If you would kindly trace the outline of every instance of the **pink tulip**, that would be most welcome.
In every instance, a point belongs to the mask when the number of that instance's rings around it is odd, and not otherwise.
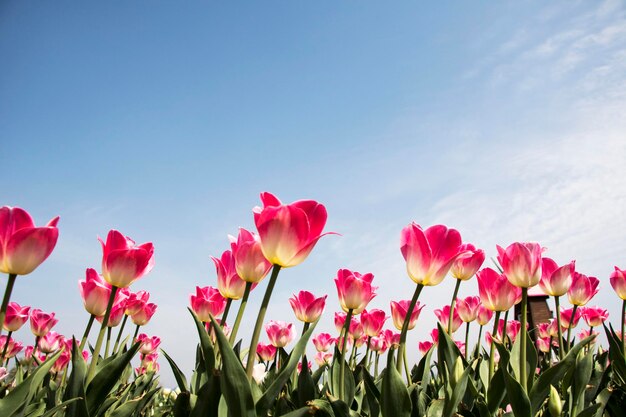
[[[336,340],[328,333],[319,333],[311,339],[315,347],[318,352],[326,352]]]
[[[340,351],[341,351],[345,339],[345,350],[349,350],[352,345],[353,341],[354,340],[350,337],[345,338],[342,336],[335,338],[335,344]]]
[[[79,281],[79,289],[85,309],[89,314],[97,316],[103,316],[106,311],[111,292],[111,286],[99,276],[95,269],[89,268],[86,271],[86,279],[83,281]]]
[[[572,261],[568,264],[559,267],[554,260],[547,258],[542,258],[542,276],[539,285],[543,292],[551,296],[561,296],[566,294],[572,283],[572,276],[575,271],[575,261]]]
[[[497,245],[498,255],[498,260],[504,272],[504,274],[511,284],[520,288],[528,288],[537,285],[541,278],[542,274],[542,257],[541,259],[542,247],[536,243],[523,243],[515,242],[504,249]]]
[[[360,322],[359,317],[356,316],[351,319],[349,329],[348,328],[349,335],[353,340],[357,341],[364,333],[363,328]]]
[[[52,372],[58,373],[64,370],[68,365],[71,360],[71,351],[64,350],[59,357],[55,362],[52,367]]]
[[[141,363],[139,368],[137,368],[141,371],[137,373],[140,374],[147,372],[158,372],[159,368],[159,364],[157,363],[158,357],[158,353],[152,353],[145,355],[141,355]]]
[[[102,273],[105,281],[115,287],[124,288],[128,287],[135,281],[150,272],[154,265],[154,248],[152,243],[145,243],[137,246],[133,240],[125,236],[116,230],[111,230],[108,234],[106,242],[99,238],[103,249],[102,268]]]
[[[387,346],[396,348],[399,347],[400,341],[400,333],[393,332],[393,331],[388,329],[383,331],[383,334],[385,338]]]
[[[487,308],[481,304],[478,309],[476,320],[480,326],[483,326],[489,323],[494,314],[493,310],[491,310]]]
[[[441,309],[436,309],[434,312],[438,319],[443,329],[447,330],[449,325],[450,309],[450,305],[446,305]],[[453,312],[451,331],[452,333],[456,332],[463,322],[460,317],[458,311],[455,309]]]
[[[136,341],[141,343],[140,349],[140,353],[144,355],[150,354],[156,351],[161,343],[161,339],[157,336],[148,337],[146,334],[142,333],[137,336]]]
[[[611,285],[616,293],[622,300],[626,300],[626,270],[621,270],[616,266],[614,267],[615,271],[611,273],[610,277],[610,281]]]
[[[261,342],[257,345],[257,349],[256,351],[259,358],[263,361],[268,362],[274,359],[275,356],[277,351],[277,348],[270,344],[266,344]]]
[[[59,220],[58,216],[53,219],[44,227],[35,227],[32,217],[24,210],[18,207],[5,206],[0,208],[0,272],[18,275],[27,275],[39,266],[52,253],[58,238],[57,224]]]
[[[378,336],[374,336],[370,338],[370,344],[369,342],[370,350],[371,350],[375,352],[383,352],[386,350],[387,346],[385,337],[382,335]]]
[[[282,204],[279,199],[270,193],[266,192],[260,194],[264,208],[254,207],[254,220],[260,237],[262,250],[265,257],[270,263],[284,267],[291,267],[299,264],[305,260],[319,239],[323,236],[322,231],[326,222],[327,214],[325,207],[321,204],[312,200],[302,200],[286,205]]]
[[[125,314],[129,316],[135,315],[141,311],[145,306],[148,302],[150,297],[150,293],[143,290],[141,290],[135,293],[129,293],[125,303]]]
[[[485,252],[481,249],[477,249],[473,244],[464,244],[459,247],[460,255],[454,262],[450,270],[453,277],[459,280],[468,280],[475,275],[482,265],[485,259]]]
[[[293,340],[295,335],[294,331],[293,324],[280,321],[271,320],[264,326],[271,344],[277,348],[281,348],[287,345]]]
[[[548,329],[549,336],[556,339],[558,343],[558,325],[556,319],[550,319]],[[569,309],[569,313],[566,313],[567,322],[564,321],[564,316],[561,311],[561,332],[565,332],[567,329],[569,324],[569,320],[571,316],[571,309]],[[576,316],[579,313],[578,310]],[[576,323],[579,321],[577,319]]]
[[[543,322],[545,323],[541,323],[537,324],[536,328],[537,330],[537,334],[539,338],[551,338],[549,326],[550,328],[550,322]]]
[[[333,356],[333,352],[324,352],[318,351],[315,356],[315,360],[318,366],[320,367],[330,365],[332,361]]]
[[[243,297],[246,285],[246,282],[241,279],[237,273],[235,267],[235,261],[233,256],[231,250],[225,250],[220,259],[211,256],[216,268],[217,278],[217,285],[218,289],[224,298],[238,300]]]
[[[434,286],[441,282],[459,256],[461,245],[461,237],[458,231],[454,229],[449,229],[443,225],[436,225],[423,230],[417,223],[412,223],[401,231],[401,252],[406,262],[408,275],[415,283],[427,286]]]
[[[438,344],[439,335],[439,331],[438,328],[435,328],[431,330],[430,335],[432,340],[434,344]]]
[[[388,317],[384,311],[379,309],[372,309],[371,311],[363,310],[361,314],[361,323],[363,327],[363,331],[367,336],[372,337],[379,335],[383,328],[384,324]]]
[[[23,350],[23,344],[20,342],[8,337],[8,336],[2,335],[4,336],[0,336],[0,355],[4,350],[6,345],[6,351],[5,356],[1,358],[5,361],[16,356],[19,352]],[[8,338],[8,344],[7,343],[7,338]]]
[[[477,273],[477,278],[480,296],[482,304],[487,308],[493,311],[507,311],[514,305],[521,295],[521,289],[510,282],[505,275],[498,273],[492,269],[487,267]]]
[[[581,310],[577,308],[573,316],[572,315],[574,308],[570,308],[568,309],[561,309],[561,325],[566,329],[570,327],[575,328],[578,324],[579,321],[582,316]]]
[[[401,300],[397,302],[392,300],[390,304],[392,320],[394,325],[398,330],[402,330],[404,323],[406,319],[411,300]],[[414,328],[416,324],[419,317],[421,310],[426,306],[417,301],[412,312],[408,325],[408,331]]]
[[[599,333],[594,331],[590,331],[590,329],[583,329],[578,333],[579,340],[581,340],[592,335],[596,336],[596,339]],[[593,340],[592,340],[591,344],[593,344],[595,343],[595,339]]]
[[[190,296],[190,301],[191,307],[194,312],[202,322],[210,322],[210,315],[216,317],[222,314],[226,305],[226,300],[215,287],[208,286],[202,288],[197,286],[196,289],[196,294]]]
[[[64,337],[56,332],[54,331],[50,331],[40,338],[38,344],[38,350],[43,353],[49,354],[58,350],[61,348],[64,342]]]
[[[147,303],[136,313],[130,316],[132,322],[136,325],[140,326],[144,326],[148,324],[152,317],[156,313],[157,305],[153,303]]]
[[[343,312],[335,312],[334,317],[334,322],[337,333],[341,333],[346,321],[347,314]]]
[[[378,288],[371,285],[374,275],[369,273],[362,274],[345,269],[340,269],[335,280],[340,304],[343,310],[347,312],[351,310],[354,315],[360,314],[367,306],[367,304],[377,295],[374,291]]]
[[[49,332],[51,328],[58,323],[58,319],[55,318],[55,313],[46,313],[39,309],[32,309],[30,316],[30,322],[31,332],[36,336],[42,337]]]
[[[116,327],[120,324],[125,314],[125,301],[114,304],[111,310],[109,318],[107,323],[107,327],[111,328]],[[100,316],[95,317],[99,323],[103,323],[104,315]]]
[[[298,362],[297,367],[297,372],[298,374],[302,372],[302,368],[303,368],[302,362]],[[306,370],[310,372],[312,365],[311,361],[309,361],[307,362],[307,366]]]
[[[596,327],[602,325],[609,315],[608,311],[599,307],[585,307],[580,310],[582,310],[581,314],[588,326],[592,327]]]
[[[421,354],[424,355],[434,346],[434,343],[429,341],[418,342],[418,348]]]
[[[323,312],[325,307],[325,303],[327,296],[316,298],[311,292],[305,291],[301,291],[296,295],[294,295],[288,300],[298,320],[307,323],[312,323],[317,321]]]
[[[476,296],[469,296],[463,299],[457,299],[455,310],[463,322],[468,323],[476,320],[479,311],[480,303],[480,297]]]
[[[465,343],[464,343],[460,341],[454,341],[454,342],[461,353],[461,355],[465,356]]]
[[[513,342],[515,341],[519,332],[521,328],[521,323],[516,320],[512,320],[508,321],[507,320],[506,333],[509,339]],[[498,323],[497,333],[497,337],[499,341],[503,341],[504,319],[500,319]]]
[[[570,303],[577,306],[584,306],[597,294],[598,290],[599,280],[594,277],[589,277],[574,271],[571,288],[567,292]]]
[[[30,307],[28,306],[21,307],[20,305],[15,302],[11,302],[7,305],[7,309],[3,326],[6,331],[14,332],[20,329],[25,322],[29,320],[29,315]]]
[[[233,257],[235,261],[235,269],[240,278],[247,282],[256,283],[260,282],[268,273],[272,265],[263,255],[260,238],[255,234],[241,227],[237,238],[231,237],[231,249]]]
[[[536,341],[536,345],[538,350],[545,353],[549,353],[551,349],[551,338],[538,338]]]

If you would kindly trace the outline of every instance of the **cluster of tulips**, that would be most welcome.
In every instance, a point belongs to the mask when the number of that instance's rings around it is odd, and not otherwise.
[[[221,257],[213,257],[217,278],[216,286],[197,287],[188,306],[199,337],[194,374],[189,380],[167,353],[162,352],[173,371],[178,387],[177,394],[157,386],[159,337],[138,333],[157,310],[146,291],[130,292],[130,285],[151,271],[155,261],[153,243],[138,244],[114,229],[101,244],[103,251],[101,273],[89,268],[79,288],[89,320],[81,339],[63,337],[50,329],[56,324],[55,316],[10,301],[16,277],[30,273],[50,255],[58,239],[57,217],[44,227],[37,227],[24,209],[6,207],[0,208],[0,270],[9,276],[0,312],[0,321],[9,334],[0,336],[2,353],[0,415],[137,416],[303,416],[308,415],[349,416],[496,416],[509,413],[516,416],[588,416],[619,415],[626,401],[626,374],[624,316],[626,309],[626,271],[616,267],[609,282],[623,303],[619,332],[606,325],[607,310],[587,305],[598,292],[599,280],[576,271],[574,260],[562,266],[543,255],[545,249],[536,243],[514,243],[498,249],[494,268],[484,267],[485,251],[462,241],[459,231],[440,224],[426,228],[411,222],[400,233],[400,250],[415,288],[412,298],[390,302],[390,310],[366,309],[376,294],[373,275],[340,268],[335,278],[339,310],[333,314],[337,333],[314,333],[329,298],[301,290],[288,300],[302,329],[297,341],[294,323],[264,319],[281,270],[303,263],[324,233],[327,215],[324,205],[309,199],[286,204],[270,193],[261,193],[262,207],[253,208],[256,233],[241,228]],[[435,310],[439,324],[415,346],[407,346],[407,331],[414,329],[425,304],[418,300],[424,288],[439,285],[449,273],[456,281],[450,304]],[[269,276],[248,347],[237,337],[251,291]],[[556,317],[531,329],[528,324],[529,289],[554,298]],[[24,346],[10,337],[29,319],[35,342],[17,359]],[[477,277],[478,296],[457,298],[462,281]],[[608,351],[594,342],[601,325],[609,343]],[[94,345],[89,344],[90,329],[96,319],[101,325]],[[310,341],[315,346],[316,371],[305,354]],[[420,362],[409,367],[408,350],[421,352]],[[478,323],[478,336],[470,347],[470,323]],[[128,317],[135,326],[134,335],[123,336]],[[582,317],[588,327],[571,337]],[[456,341],[454,335],[465,324],[465,337]],[[509,318],[509,311],[518,305],[518,320]],[[561,297],[566,295],[571,308],[561,308]],[[133,370],[131,360],[139,353],[140,365]],[[264,328],[269,344],[259,341]],[[112,348],[112,329],[119,328]],[[390,317],[395,330],[384,327]],[[8,367],[10,358],[16,358],[14,368]],[[237,306],[234,320],[228,315]],[[491,332],[482,332],[493,321]],[[290,353],[285,349],[295,341]],[[386,364],[379,362],[386,353]]]

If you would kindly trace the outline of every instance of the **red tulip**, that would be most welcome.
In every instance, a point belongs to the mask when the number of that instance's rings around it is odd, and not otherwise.
[[[216,268],[217,278],[217,287],[224,298],[238,300],[243,297],[246,285],[246,282],[241,279],[237,273],[235,266],[235,261],[230,250],[225,250],[220,259],[211,256]]]
[[[63,346],[64,340],[63,336],[54,331],[50,331],[40,338],[38,344],[38,350],[43,353],[49,354],[58,350]]]
[[[150,354],[156,351],[161,343],[161,339],[157,336],[148,337],[146,334],[142,333],[137,336],[136,342],[141,342],[140,351],[141,354],[146,355]]]
[[[340,305],[345,312],[351,310],[354,315],[360,314],[365,309],[367,305],[376,295],[374,291],[378,288],[371,285],[374,275],[370,273],[362,274],[345,269],[339,269],[335,282],[337,288]]]
[[[406,319],[411,300],[400,300],[399,302],[391,301],[390,305],[391,309],[391,314],[394,325],[398,330],[402,330],[405,319]],[[426,306],[417,301],[411,315],[407,329],[410,330],[414,328],[417,322],[421,310]]]
[[[196,295],[191,295],[190,300],[191,308],[202,322],[210,322],[210,315],[216,317],[222,314],[226,305],[226,300],[216,288],[209,286],[201,288],[196,286]]]
[[[30,322],[31,332],[36,336],[42,337],[49,332],[52,327],[58,323],[58,319],[55,318],[55,313],[46,313],[39,309],[32,309],[30,316]]]
[[[599,280],[594,277],[589,277],[574,271],[573,276],[572,284],[567,293],[570,303],[577,306],[585,306],[598,291]]]
[[[418,348],[421,354],[424,355],[434,346],[433,342],[428,341],[418,342]]]
[[[341,333],[346,321],[347,314],[343,312],[335,312],[334,317],[334,322],[337,333]]]
[[[380,335],[381,336],[374,336],[370,338],[370,344],[369,342],[370,350],[371,350],[375,352],[384,352],[387,348],[386,340],[384,336]]]
[[[469,296],[465,298],[457,300],[455,311],[457,312],[462,321],[468,323],[476,320],[479,311],[480,303],[480,298],[477,296]]]
[[[566,329],[570,327],[575,328],[578,324],[579,321],[582,316],[581,310],[577,309],[572,317],[573,307],[568,309],[561,309],[561,325]]]
[[[572,276],[575,271],[575,261],[572,261],[568,264],[558,267],[555,261],[549,258],[542,258],[542,276],[538,286],[547,294],[551,296],[561,296],[566,294],[572,283]]]
[[[143,309],[148,302],[150,297],[150,293],[143,290],[141,290],[135,293],[129,293],[125,303],[125,314],[129,316],[136,314]],[[120,291],[117,292],[120,293]]]
[[[626,269],[622,270],[615,266],[614,271],[610,276],[610,281],[611,285],[616,293],[622,300],[626,300]]]
[[[294,295],[288,300],[298,320],[307,323],[312,323],[318,320],[324,310],[327,296],[316,298],[311,292],[305,291],[301,291],[296,295]]]
[[[511,284],[521,288],[528,288],[537,285],[541,278],[542,274],[542,257],[541,259],[542,247],[536,243],[523,243],[515,242],[504,249],[497,245],[498,255],[498,260],[504,272],[504,274]]]
[[[241,227],[237,238],[231,237],[231,249],[233,257],[235,261],[235,268],[237,273],[241,279],[247,282],[256,283],[260,282],[268,273],[272,265],[263,255],[260,238],[255,234]]]
[[[113,304],[107,324],[107,327],[111,328],[116,327],[120,324],[125,314],[125,302],[121,301]],[[103,319],[104,319],[104,315],[98,316],[96,318],[98,322],[102,323]]]
[[[385,338],[387,346],[396,348],[399,347],[400,341],[400,337],[401,337],[400,333],[393,332],[393,331],[388,329],[383,331],[383,334]]]
[[[357,318],[356,316],[351,319],[349,328],[348,333],[349,331],[349,336],[354,340],[358,348],[358,343],[359,339],[363,336],[364,332],[363,328],[358,317]]]
[[[485,259],[485,252],[481,249],[477,249],[473,244],[464,244],[459,247],[460,255],[453,263],[451,269],[451,273],[453,277],[459,280],[468,280],[475,275],[482,265]]]
[[[363,327],[364,332],[367,336],[372,337],[379,335],[384,325],[385,321],[389,318],[383,310],[377,309],[370,310],[363,310],[361,314],[361,323]]]
[[[599,334],[598,332],[592,331],[589,329],[584,329],[580,331],[578,335],[579,339],[581,340],[591,335],[593,335],[597,337]],[[591,345],[595,343],[595,339],[591,341]]]
[[[450,305],[446,305],[441,309],[437,309],[434,311],[443,329],[447,330],[449,325],[450,309]],[[459,316],[458,310],[457,312],[456,308],[453,312],[451,331],[453,334],[461,326],[463,322]]]
[[[0,208],[0,272],[18,275],[25,275],[30,273],[40,265],[52,252],[56,244],[58,237],[57,225],[59,218],[58,216],[53,219],[44,227],[35,227],[32,217],[22,208],[5,206]]]
[[[95,269],[89,268],[86,271],[86,279],[83,281],[79,281],[79,290],[86,311],[91,314],[97,316],[103,316],[106,311],[111,292],[111,286],[99,276]]]
[[[599,326],[603,324],[606,319],[607,319],[609,314],[607,310],[599,307],[585,307],[580,310],[583,310],[581,314],[588,326],[593,327]]]
[[[136,313],[130,316],[132,322],[136,325],[141,326],[145,326],[150,321],[151,317],[156,313],[157,305],[153,303],[147,303]]]
[[[23,344],[20,342],[8,337],[8,336],[2,335],[4,336],[0,336],[0,355],[4,349],[6,344],[6,351],[5,355],[2,359],[5,361],[9,359],[14,357],[18,353],[23,350]],[[7,343],[7,338],[8,338],[8,344]]]
[[[493,316],[493,311],[487,308],[481,304],[478,309],[478,311],[476,319],[479,325],[482,326],[488,324]]]
[[[15,302],[10,302],[7,307],[7,309],[3,326],[5,330],[12,332],[19,330],[25,322],[29,320],[29,315],[30,307],[28,306],[21,307],[20,305]]]
[[[551,323],[549,322],[543,322],[545,323],[540,323],[536,325],[537,333],[539,338],[550,338],[550,327]]]
[[[281,203],[279,199],[270,193],[265,192],[260,194],[264,208],[257,207],[253,210],[255,223],[260,237],[262,250],[267,260],[273,264],[283,267],[291,267],[299,264],[305,260],[319,239],[323,236],[322,231],[327,219],[327,213],[324,205],[312,200],[302,200],[286,205]]]
[[[507,311],[517,302],[521,295],[521,289],[510,282],[505,275],[498,273],[492,269],[487,267],[477,273],[477,278],[480,298],[483,305],[487,308],[493,311]]]
[[[259,358],[263,361],[268,362],[274,359],[275,356],[277,351],[277,348],[270,344],[266,344],[261,342],[257,345],[257,349],[256,351]]]
[[[137,246],[133,240],[125,236],[116,230],[111,230],[108,234],[106,242],[99,238],[103,249],[102,268],[102,273],[105,280],[113,286],[124,288],[128,287],[135,281],[150,272],[154,265],[154,248],[152,243],[145,243]]]
[[[438,344],[439,334],[439,332],[438,328],[434,328],[433,330],[432,328],[430,335],[432,340],[434,344]]]
[[[264,326],[271,344],[276,347],[279,348],[283,347],[290,343],[294,338],[295,334],[294,331],[293,324],[280,321],[271,320]]]
[[[449,229],[443,225],[436,225],[423,230],[417,223],[412,223],[403,229],[401,233],[401,251],[406,263],[408,275],[415,283],[433,287],[441,282],[459,256],[461,245],[461,237],[458,231],[454,229]]]
[[[335,339],[328,333],[319,333],[311,339],[315,347],[318,352],[326,352],[335,341]]]

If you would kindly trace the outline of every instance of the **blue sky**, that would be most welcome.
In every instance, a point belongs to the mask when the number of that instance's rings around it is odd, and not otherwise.
[[[616,324],[620,305],[607,280],[614,264],[626,268],[626,116],[626,3],[614,0],[601,2],[491,2],[438,5],[409,2],[250,2],[105,2],[86,4],[67,2],[4,2],[0,8],[0,52],[4,64],[0,73],[0,203],[24,207],[41,223],[60,214],[60,243],[44,266],[18,281],[13,300],[58,313],[60,333],[81,333],[86,319],[76,287],[86,268],[99,266],[101,253],[96,237],[115,227],[139,242],[154,241],[157,267],[134,287],[149,290],[160,309],[145,331],[162,336],[164,348],[189,372],[197,335],[185,307],[196,285],[215,285],[215,274],[209,255],[220,255],[239,226],[253,228],[251,211],[261,191],[271,191],[287,202],[305,198],[319,199],[329,210],[328,229],[343,235],[325,237],[304,264],[282,272],[267,319],[292,317],[287,298],[301,288],[328,295],[329,306],[319,329],[332,330],[332,313],[337,307],[333,276],[342,267],[375,274],[380,293],[371,306],[388,309],[390,299],[408,298],[413,289],[398,248],[400,229],[413,220],[425,226],[441,222],[459,229],[464,239],[495,255],[495,245],[527,240],[540,241],[560,264],[576,258],[579,271],[601,279],[601,291],[593,303],[608,307]],[[423,296],[427,305],[408,343],[424,340],[434,324],[433,311],[449,301],[453,284],[450,279]],[[247,316],[253,321],[264,285],[255,291]],[[477,292],[475,280],[461,286],[463,296]],[[174,383],[165,365],[164,383]],[[25,328],[18,337],[29,338]]]

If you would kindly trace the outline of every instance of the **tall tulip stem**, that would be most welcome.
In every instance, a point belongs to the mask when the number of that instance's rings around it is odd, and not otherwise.
[[[246,372],[248,380],[252,381],[252,375],[255,358],[255,354],[259,339],[261,330],[266,312],[268,307],[272,292],[276,282],[281,266],[275,264],[273,267],[269,282],[260,307],[253,333],[247,357]]]
[[[450,309],[448,325],[447,330],[448,335],[452,336],[452,326],[454,309],[455,307],[459,289],[460,288],[461,280],[457,279],[456,282],[455,287],[450,305]]]
[[[79,346],[79,352],[82,352],[85,345],[90,332],[91,328],[96,317],[96,316],[92,314],[89,319],[88,323],[85,330]]]
[[[521,336],[522,338],[520,346],[520,383],[524,391],[527,392],[527,383],[528,375],[526,371],[527,366],[526,362],[527,354],[527,330],[526,326],[527,322],[527,302],[528,288],[522,287],[521,316]]]
[[[625,356],[626,356],[626,352],[625,335],[625,322],[624,324],[626,317],[626,300],[623,300],[622,306],[621,327],[621,341]]]
[[[404,320],[400,336],[400,341],[398,350],[398,354],[396,364],[397,371],[401,374],[402,370],[403,360],[402,360],[405,349],[407,335],[409,323],[410,322],[409,318],[411,317],[420,294],[424,286],[423,284],[418,284],[415,291]],[[409,383],[411,382],[407,381]]]
[[[246,308],[248,298],[251,290],[252,284],[251,282],[246,282],[246,284],[244,292],[237,314],[230,336],[229,341],[231,346],[234,344],[243,315]]]
[[[479,358],[478,357],[480,354],[481,341],[482,331],[484,326],[480,324],[479,329],[478,337],[474,353],[475,358]]]
[[[4,323],[6,312],[10,299],[10,298],[17,275],[15,274],[9,274],[8,279],[1,307],[0,308],[0,336],[4,329]]]
[[[4,362],[6,353],[8,349],[9,344],[12,333],[12,331],[9,331],[2,351],[2,355],[0,357],[3,362]],[[8,357],[6,360],[6,361],[8,365]]]
[[[567,346],[568,353],[571,349],[571,332],[575,318],[575,314],[578,307],[577,305],[574,305],[572,309],[570,320],[568,325],[567,338],[566,342]]]
[[[89,367],[87,375],[87,382],[91,381],[95,373],[100,351],[104,340],[105,333],[110,316],[111,311],[114,303],[118,287],[112,286],[111,292],[108,303],[106,312],[103,318],[100,330],[92,356],[92,360]]]
[[[559,296],[555,296],[555,307],[556,313],[557,329],[558,335],[559,355],[559,359],[563,361],[564,355],[564,349],[561,322],[560,305]]]
[[[497,333],[497,329],[500,315],[501,311],[496,311],[494,319],[495,319],[493,328],[492,333],[492,340],[490,348],[489,361],[489,385],[493,377],[495,366],[495,346],[493,340]]]
[[[128,315],[125,314],[122,320],[122,322],[113,348],[113,353],[117,352],[118,347],[121,340],[121,337],[126,323],[128,318]]]
[[[469,334],[470,322],[468,322],[466,323],[465,342],[465,358],[468,359],[469,343]]]
[[[220,320],[222,329],[226,325],[226,321],[233,299],[229,298],[228,298],[227,301],[221,320]]]
[[[345,354],[350,322],[353,314],[353,310],[349,309],[347,314],[341,334],[343,335],[342,340],[340,352],[340,377],[338,398],[344,401],[344,391],[345,369]]]

